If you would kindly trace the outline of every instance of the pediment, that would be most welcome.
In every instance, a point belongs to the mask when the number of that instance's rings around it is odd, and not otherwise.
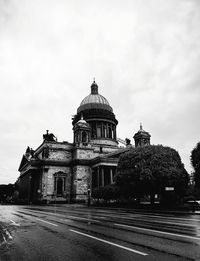
[[[30,161],[24,154],[23,156],[19,166],[18,171],[20,171],[26,164],[30,162]]]

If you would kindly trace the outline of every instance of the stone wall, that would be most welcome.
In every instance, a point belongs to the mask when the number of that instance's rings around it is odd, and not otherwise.
[[[57,172],[62,172],[66,174],[66,181],[65,185],[66,189],[66,196],[62,198],[60,197],[56,199],[59,200],[66,200],[66,197],[68,197],[69,197],[70,193],[71,185],[71,168],[69,167],[62,167],[50,166],[45,168],[43,172],[42,183],[42,199],[45,200],[55,200],[54,191],[54,174],[59,173]]]
[[[49,151],[49,155],[48,159],[53,160],[61,160],[59,161],[67,160],[71,160],[72,158],[71,152],[70,152],[63,150],[54,149],[50,149]]]
[[[77,148],[74,153],[74,159],[92,159],[94,157],[93,154],[93,149],[89,148],[91,149],[85,148]]]
[[[91,139],[91,144],[95,144],[96,146],[96,144],[104,146],[108,145],[109,146],[113,146],[117,147],[117,143],[118,144],[115,140],[108,139],[104,138],[106,139],[100,138],[102,139]]]
[[[38,158],[41,159],[46,159],[63,161],[67,160],[68,161],[72,159],[72,150],[73,146],[70,144],[54,142],[46,142],[39,148],[38,152],[36,152]]]
[[[80,166],[75,166],[73,169],[73,198],[77,201],[86,201],[87,199],[88,190],[91,186],[90,182],[91,180],[91,170],[89,166],[84,166],[78,165]]]

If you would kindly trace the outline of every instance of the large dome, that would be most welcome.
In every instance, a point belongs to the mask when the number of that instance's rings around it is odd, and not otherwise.
[[[80,129],[87,127],[84,125],[88,123],[88,127],[89,138],[91,143],[101,147],[102,146],[108,147],[113,146],[116,148],[117,144],[116,131],[116,127],[118,122],[114,115],[113,110],[106,98],[98,93],[98,86],[94,81],[91,86],[91,93],[83,99],[79,106],[77,110],[77,114],[73,116],[72,121],[73,128],[74,132],[74,140],[77,140],[76,136],[75,131],[76,133],[77,127]]]
[[[82,101],[80,105],[80,106],[85,104],[92,103],[97,103],[109,105],[109,104],[106,98],[99,94],[91,94],[87,96],[82,100]]]
[[[90,94],[83,99],[77,111],[78,113],[85,110],[92,109],[102,109],[113,112],[111,105],[110,107],[109,103],[106,98],[99,94],[98,91],[98,86],[94,81],[92,85],[91,86],[91,94]]]

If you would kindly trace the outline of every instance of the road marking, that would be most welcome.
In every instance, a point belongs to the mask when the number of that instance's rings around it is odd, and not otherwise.
[[[12,240],[13,238],[9,232],[6,228],[3,228],[3,229],[5,232],[8,238],[8,239]]]
[[[166,224],[170,224],[182,226],[195,227],[197,226],[195,225],[194,225],[186,223],[177,223],[173,222],[163,221],[156,220],[155,222],[157,223]],[[134,218],[134,221],[141,221],[142,220],[147,221],[147,219],[142,218],[139,220],[135,220]]]
[[[75,219],[84,220],[91,222],[95,222],[100,223],[102,222],[94,219],[93,219],[81,217],[79,217],[68,215],[67,217],[70,219],[71,218]],[[51,212],[44,211],[32,210],[30,211],[36,212],[50,214],[57,216],[63,216],[63,214],[59,214]]]
[[[3,228],[3,231],[5,231],[5,233],[8,239],[10,240],[14,239],[13,238],[9,232],[8,232],[6,228]],[[8,243],[4,234],[1,232],[3,238],[3,242],[0,243],[0,246],[4,244],[7,244]]]
[[[1,243],[1,246],[3,244],[7,244],[7,242],[5,237],[2,233],[2,235],[4,242]]]
[[[160,215],[156,214],[158,215],[154,215],[148,213],[144,214],[140,214],[142,218],[143,216],[145,219],[145,216],[148,220],[149,217],[154,217],[152,218],[157,217],[162,219],[166,219],[166,217],[173,220],[177,220],[192,221],[199,221],[199,219],[187,218],[180,218],[169,215],[163,216],[164,215]]]
[[[52,212],[45,211],[35,210],[29,209],[27,213],[32,212],[39,212],[41,214],[51,214],[57,216],[63,216],[63,214],[60,214]],[[26,209],[26,211],[27,211],[27,210]]]
[[[70,231],[84,236],[94,239],[98,241],[100,241],[108,244],[111,245],[127,250],[132,252],[145,256],[149,254],[139,251],[126,247],[123,246],[115,243],[113,243],[109,241],[105,240],[92,236],[88,234],[83,233],[72,229],[70,229]]]
[[[175,236],[180,237],[191,239],[200,240],[200,238],[199,237],[195,237],[183,235],[179,234],[166,232],[162,231],[155,230],[143,228],[132,226],[121,224],[115,223],[114,225],[123,227],[132,228],[139,230],[142,230],[152,232],[163,234]]]
[[[7,236],[11,241],[13,238],[10,233],[6,230],[6,232],[5,230]]]
[[[12,220],[9,220],[14,224],[12,225],[19,226],[21,225]]]
[[[44,220],[37,218],[36,219],[38,220],[45,223],[49,224],[53,226],[56,226],[57,228],[58,225]]]
[[[70,219],[71,218],[75,219],[84,220],[91,222],[94,222],[101,223],[101,221],[96,220],[88,218],[81,217],[71,216],[66,216]]]
[[[7,244],[7,241],[4,235],[2,233],[3,239],[4,240],[1,244],[1,245],[6,244]]]

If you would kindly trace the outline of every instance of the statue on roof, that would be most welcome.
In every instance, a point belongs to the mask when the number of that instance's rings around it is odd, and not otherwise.
[[[46,134],[43,135],[43,139],[46,141],[56,141],[56,138],[54,134],[53,133],[49,133],[49,129],[48,131],[47,129]]]

